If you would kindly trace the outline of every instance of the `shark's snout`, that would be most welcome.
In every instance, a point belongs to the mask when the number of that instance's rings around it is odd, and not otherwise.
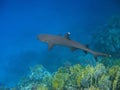
[[[38,34],[37,39],[43,42],[47,42],[48,44],[48,41],[47,36],[43,35],[39,35]]]
[[[43,41],[41,40],[45,40],[44,39],[43,35],[39,35],[38,34],[37,39]]]

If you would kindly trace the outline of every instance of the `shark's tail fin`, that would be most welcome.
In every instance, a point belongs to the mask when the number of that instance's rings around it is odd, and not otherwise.
[[[96,61],[98,61],[98,58],[96,58],[100,56],[107,57],[111,57],[111,55],[109,54],[97,52],[94,52],[93,54]]]

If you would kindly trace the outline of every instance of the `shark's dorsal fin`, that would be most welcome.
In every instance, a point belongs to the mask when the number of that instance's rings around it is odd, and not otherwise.
[[[48,43],[48,50],[51,50],[53,48],[54,44],[52,43]]]
[[[69,40],[71,40],[70,37],[70,32],[67,32],[65,36],[63,37]]]

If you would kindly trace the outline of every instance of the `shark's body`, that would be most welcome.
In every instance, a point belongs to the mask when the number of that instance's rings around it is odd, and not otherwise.
[[[48,43],[48,47],[49,51],[54,45],[60,45],[68,47],[72,49],[73,51],[77,49],[80,49],[86,52],[88,52],[92,54],[96,57],[97,56],[111,56],[109,55],[104,53],[98,52],[96,52],[90,49],[84,45],[83,45],[78,42],[71,40],[70,40],[68,36],[64,37],[55,35],[44,34],[40,34],[39,36],[38,34],[38,38],[40,41]]]

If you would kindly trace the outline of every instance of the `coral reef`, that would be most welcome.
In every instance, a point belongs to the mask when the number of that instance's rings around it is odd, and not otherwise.
[[[19,83],[18,84],[17,89],[20,90],[48,90],[48,87],[51,86],[52,75],[41,65],[36,65],[35,67],[31,68],[30,67],[30,72],[27,76],[23,77]]]
[[[101,27],[99,31],[97,29],[97,33],[94,34],[96,35],[93,35],[94,48],[99,51],[111,54],[113,56],[111,57],[120,58],[120,16],[116,16],[112,17],[112,19],[107,23],[109,24],[104,25],[106,26]]]
[[[43,66],[39,65],[32,68],[30,73],[25,77],[21,80],[16,88],[19,90],[120,90],[120,66],[118,65],[117,65],[110,67],[109,68],[104,66],[103,64],[99,63],[95,66],[88,65],[86,66],[81,66],[80,64],[76,64],[68,67],[60,67],[56,72],[52,73],[52,74],[47,71]]]

